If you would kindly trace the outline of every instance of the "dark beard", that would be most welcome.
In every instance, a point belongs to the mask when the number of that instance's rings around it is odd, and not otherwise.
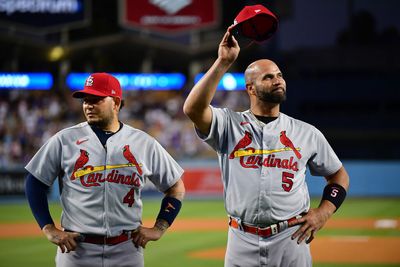
[[[286,99],[286,92],[283,93],[285,94],[276,94],[262,91],[258,91],[257,94],[259,99],[264,102],[279,104],[285,101]]]
[[[95,126],[100,129],[104,129],[108,127],[109,125],[109,121],[104,119],[103,120],[91,122],[88,121],[88,124],[91,126]]]

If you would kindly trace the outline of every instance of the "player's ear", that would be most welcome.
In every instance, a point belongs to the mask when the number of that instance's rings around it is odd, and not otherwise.
[[[114,99],[115,106],[118,112],[120,109],[122,104],[122,100],[118,97],[114,97],[113,99]]]
[[[255,89],[253,83],[246,83],[246,90],[249,95],[255,95]]]

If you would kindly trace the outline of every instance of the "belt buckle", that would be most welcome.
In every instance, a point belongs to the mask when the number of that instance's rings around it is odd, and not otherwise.
[[[108,240],[107,236],[103,236],[103,243],[104,245],[108,245],[107,238]]]

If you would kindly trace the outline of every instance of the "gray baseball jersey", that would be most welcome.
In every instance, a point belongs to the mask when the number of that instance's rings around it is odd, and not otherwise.
[[[27,165],[26,169],[46,185],[52,185],[58,176],[62,178],[63,188],[61,196],[61,203],[63,210],[61,218],[61,226],[75,232],[114,236],[121,234],[123,230],[129,230],[136,229],[141,223],[142,211],[141,190],[148,179],[161,191],[165,191],[177,182],[183,173],[182,169],[157,141],[144,132],[124,124],[122,128],[108,139],[105,148],[86,121],[77,125],[60,131],[44,144],[41,148]]]
[[[261,123],[249,110],[242,112],[235,112],[226,108],[222,109],[212,107],[212,122],[210,132],[207,137],[198,132],[199,136],[211,146],[218,154],[222,175],[226,210],[228,214],[250,224],[263,226],[287,219],[309,210],[310,200],[305,178],[306,168],[309,167],[311,174],[325,176],[332,174],[339,170],[342,164],[321,132],[311,125],[281,113],[277,119],[267,124]]]

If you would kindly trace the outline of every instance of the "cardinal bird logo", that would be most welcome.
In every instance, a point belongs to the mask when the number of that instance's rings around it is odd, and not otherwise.
[[[85,166],[85,165],[89,160],[89,154],[86,150],[80,149],[80,153],[79,157],[76,161],[74,167],[73,172],[70,178],[72,180],[73,180],[77,177],[75,177],[75,172],[79,169],[80,169]]]
[[[295,154],[298,159],[301,159],[302,155],[299,152],[295,147],[292,142],[286,135],[286,131],[281,131],[280,134],[280,141],[285,147],[289,147]]]
[[[134,156],[131,152],[128,144],[123,147],[123,156],[129,161],[127,162],[134,164],[140,176],[141,175],[143,174],[142,170],[140,166],[136,160]]]
[[[235,155],[234,155],[237,150],[238,152],[238,150],[246,147],[251,144],[252,140],[252,134],[250,132],[246,131],[244,136],[237,144],[234,148],[232,152],[231,152],[229,157],[230,159],[234,159]]]

